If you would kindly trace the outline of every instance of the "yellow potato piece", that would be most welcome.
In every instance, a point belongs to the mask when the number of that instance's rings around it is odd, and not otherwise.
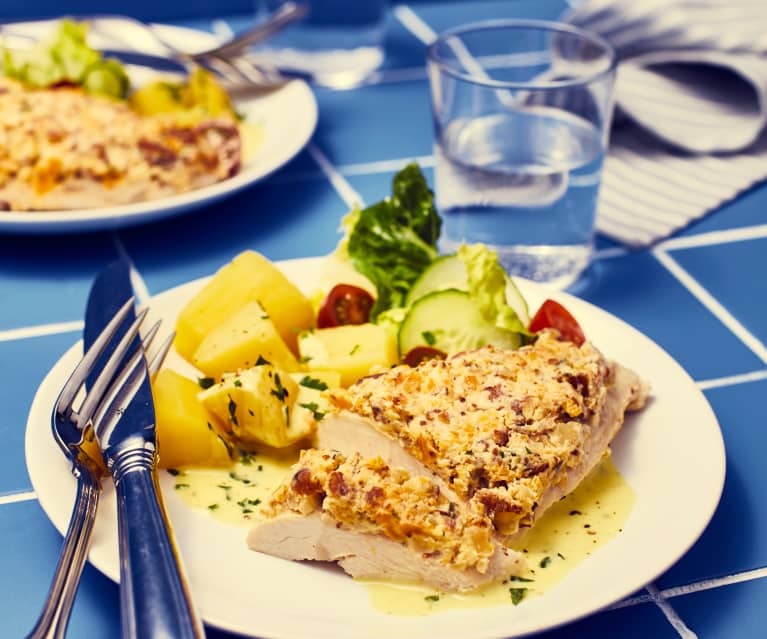
[[[310,327],[313,322],[313,313],[310,301],[280,270],[265,257],[253,251],[247,251],[240,254],[217,272],[211,280],[182,310],[177,321],[175,343],[176,349],[182,356],[191,361],[196,349],[208,333],[230,316],[251,301],[258,301],[270,317],[282,339],[293,352],[297,353],[296,339],[297,333]]]
[[[318,371],[310,373],[292,373],[291,377],[298,383],[298,393],[294,407],[290,417],[290,429],[294,432],[304,431],[308,433],[314,432],[318,424],[330,408],[325,395],[325,390],[339,387],[341,378],[340,373],[333,371]]]
[[[301,333],[299,337],[299,349],[302,360],[310,371],[334,370],[341,374],[341,386],[348,386],[369,373],[373,367],[390,367],[398,362],[398,355],[396,337],[377,325],[369,323],[311,330]]]
[[[298,383],[286,372],[270,364],[263,364],[232,374],[225,375],[223,381],[202,392],[199,397],[203,404],[219,418],[223,436],[236,445],[246,450],[253,450],[259,443],[278,448],[289,446],[310,434],[312,425],[304,423],[301,429],[293,428],[291,418],[299,393]]]
[[[254,366],[262,358],[288,372],[298,371],[300,367],[295,357],[280,336],[268,315],[258,302],[250,302],[209,332],[196,349],[191,362],[206,375],[218,380],[224,373]]]
[[[214,466],[229,465],[232,461],[227,446],[214,429],[215,417],[197,400],[200,388],[197,383],[169,369],[162,369],[157,375],[152,386],[155,405],[159,463],[160,468],[172,468],[182,466]]]

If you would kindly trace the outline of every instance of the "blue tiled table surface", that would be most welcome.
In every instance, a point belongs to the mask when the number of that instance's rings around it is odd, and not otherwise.
[[[458,2],[396,6],[389,19],[386,63],[374,84],[346,92],[316,91],[320,112],[319,126],[307,149],[274,176],[231,198],[170,220],[120,231],[61,237],[0,235],[0,440],[0,637],[21,637],[32,627],[44,599],[62,540],[38,504],[24,462],[24,429],[34,392],[51,366],[79,336],[86,295],[94,275],[120,252],[129,255],[151,295],[209,273],[248,247],[276,260],[331,252],[338,240],[337,223],[355,197],[370,203],[388,193],[393,172],[414,158],[421,162],[431,180],[432,148],[427,82],[423,68],[426,36],[459,23],[500,16],[555,17],[565,8],[562,0],[519,0],[515,2]],[[669,571],[615,609],[596,614],[544,635],[553,638],[590,637],[738,639],[765,636],[767,602],[767,413],[764,399],[767,395],[767,277],[767,184],[745,193],[681,233],[646,250],[630,252],[602,237],[587,282],[572,292],[632,324],[662,346],[688,371],[717,414],[726,443],[728,473],[720,505],[700,540]],[[91,566],[86,566],[68,636],[87,639],[119,636],[118,587]],[[208,18],[183,18],[174,22],[209,29],[222,25]],[[245,14],[216,16],[236,30],[248,21]],[[209,627],[208,637],[223,638],[228,634]]]

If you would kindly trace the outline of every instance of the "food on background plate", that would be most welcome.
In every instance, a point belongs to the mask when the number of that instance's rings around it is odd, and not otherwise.
[[[440,225],[426,181],[415,164],[395,176],[392,197],[345,218],[346,235],[329,261],[338,277],[318,295],[306,296],[263,256],[248,250],[223,267],[181,311],[177,324],[176,350],[208,377],[196,399],[212,417],[208,427],[238,455],[269,455],[269,450],[302,448],[300,457],[261,511],[253,514],[247,542],[252,549],[288,559],[334,561],[355,577],[419,581],[444,591],[465,592],[528,570],[524,557],[508,548],[556,502],[573,491],[605,458],[627,412],[643,407],[649,387],[635,372],[603,356],[564,307],[550,299],[530,318],[526,300],[500,265],[494,252],[482,245],[463,246],[454,256],[438,256],[435,247]]]
[[[52,37],[26,50],[3,49],[0,83],[0,210],[22,211],[90,209],[154,200],[198,189],[230,178],[239,171],[245,152],[250,153],[259,136],[242,124],[228,96],[209,72],[198,67],[183,81],[158,80],[132,92],[126,68],[117,60],[105,58],[86,43],[87,24],[63,20]]]

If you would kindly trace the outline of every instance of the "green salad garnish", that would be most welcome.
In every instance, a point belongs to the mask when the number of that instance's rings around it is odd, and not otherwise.
[[[88,45],[86,40],[88,27],[87,23],[79,23],[65,18],[59,24],[55,32],[28,49],[11,49],[4,46],[2,50],[1,65],[3,75],[20,81],[29,86],[40,88],[63,84],[71,84],[81,86],[87,92],[121,99],[126,97],[129,87],[129,79],[123,65],[117,60],[103,57],[101,53]]]

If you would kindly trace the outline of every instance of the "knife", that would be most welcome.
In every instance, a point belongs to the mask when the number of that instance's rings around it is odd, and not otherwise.
[[[156,469],[156,446],[155,415],[148,368],[142,347],[138,340],[122,370],[115,379],[102,406],[93,419],[102,455],[114,482],[116,491],[120,558],[120,580],[122,636],[131,639],[157,638],[189,639],[204,637],[204,631],[193,604],[160,493]],[[108,269],[94,285],[88,307],[95,325],[102,313],[109,314],[132,293],[129,267],[124,263]],[[86,313],[86,333],[88,333],[89,315]]]

